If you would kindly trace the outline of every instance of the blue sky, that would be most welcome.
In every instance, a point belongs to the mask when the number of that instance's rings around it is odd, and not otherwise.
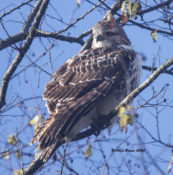
[[[1,116],[0,121],[1,122],[0,129],[1,134],[0,139],[0,149],[6,148],[5,143],[9,135],[14,133],[19,132],[19,139],[22,140],[23,145],[28,145],[31,140],[34,133],[33,127],[26,127],[30,119],[43,112],[46,119],[48,114],[44,106],[45,102],[39,98],[32,101],[27,101],[20,109],[18,106],[4,113],[5,116]],[[36,63],[51,74],[53,73],[49,61],[50,53],[53,64],[53,70],[55,71],[68,59],[80,51],[81,46],[78,44],[59,41],[52,39],[41,39],[36,38],[27,54],[16,71],[15,74],[26,67],[30,62],[29,57],[33,61],[41,55],[47,46],[48,49],[52,42],[55,42],[55,47],[44,56],[39,59]],[[163,36],[158,33],[158,41],[154,43],[150,34],[151,32],[128,24],[124,28],[135,50],[144,54],[147,59],[142,65],[152,66],[153,58],[156,58],[156,67],[172,57],[172,41]],[[119,126],[115,125],[111,134],[106,131],[98,138],[103,139],[103,134],[109,140],[108,144],[105,139],[101,144],[105,152],[107,160],[110,156],[110,163],[111,165],[121,160],[122,165],[126,170],[125,160],[130,159],[135,162],[136,159],[141,161],[141,155],[136,153],[116,153],[116,156],[111,155],[111,149],[117,147],[121,142],[126,140],[129,144],[125,142],[119,147],[123,149],[127,148],[131,149],[135,149],[143,147],[138,145],[139,141],[137,135],[139,134],[146,143],[152,140],[139,125],[129,126],[127,134],[120,132]],[[10,83],[7,93],[7,103],[14,101],[14,103],[20,102],[20,98],[27,98],[35,96],[41,96],[44,91],[45,84],[49,82],[50,78],[46,73],[40,71],[37,67],[31,66],[23,73],[18,77],[13,79]],[[142,123],[153,136],[157,137],[157,123],[159,127],[161,139],[166,143],[173,143],[172,135],[173,131],[172,125],[173,121],[172,114],[173,108],[163,106],[158,108],[141,108],[137,110],[139,116],[138,121]],[[85,2],[81,3],[81,7],[77,8],[75,0],[65,0],[61,1],[51,0],[52,7],[50,6],[46,13],[58,18],[62,17],[65,22],[69,24],[93,7]],[[81,150],[75,150],[77,144],[81,145],[86,145],[87,139],[78,143],[74,143],[69,147],[68,151],[74,151],[73,155],[74,161],[71,165],[77,171],[83,174],[89,174],[94,168],[94,162],[102,163],[102,158],[98,151],[98,145],[94,136],[89,141],[93,148],[93,156],[88,161],[82,160],[83,153],[86,149],[86,146],[83,146]],[[134,106],[138,106],[139,101],[142,104],[151,97],[154,91],[158,92],[168,83],[170,84],[166,89],[165,97],[168,101],[163,105],[173,105],[172,96],[173,81],[171,75],[162,74],[153,84],[142,92],[134,101]],[[103,18],[106,12],[96,10],[88,15],[63,35],[77,36],[89,29],[96,23]],[[154,161],[159,164],[160,167],[166,174],[169,161],[171,157],[171,149],[154,143],[149,143],[145,145],[149,152],[153,157]],[[4,18],[3,21],[10,35],[14,35],[20,31],[22,27],[21,21],[26,18],[31,9],[22,7],[21,12],[17,11],[8,17]],[[16,55],[16,51],[11,52],[11,47],[0,52],[0,82],[2,79],[3,75]],[[51,18],[46,17],[42,26],[42,30],[51,32],[61,30],[67,26]],[[20,168],[20,161],[13,158],[4,162],[0,161],[0,174],[10,174],[3,167],[6,162],[11,163],[12,167],[18,169]],[[3,0],[0,9],[6,8],[10,3],[9,7],[5,11],[22,2],[21,0],[13,1],[7,0]],[[152,174],[159,173],[154,167],[147,154],[143,152],[142,156],[147,160],[148,171]],[[145,20],[151,20],[158,17],[158,13],[154,12],[152,17],[150,13],[145,16]],[[151,73],[147,71],[143,70],[141,82],[145,80]],[[153,104],[162,100],[163,91],[156,99],[149,102]],[[0,35],[3,40],[7,37],[0,26]],[[33,152],[33,146],[23,150]],[[32,159],[24,158],[24,162],[27,163]],[[120,174],[125,175],[128,171],[122,171]],[[133,165],[136,172],[143,172],[143,170],[135,169]],[[53,167],[52,173],[56,171],[56,167]],[[58,11],[58,15],[53,9],[54,8]],[[158,116],[158,121],[156,113],[160,112]],[[108,1],[110,6],[112,2]],[[137,133],[136,127],[139,129]],[[106,174],[106,169],[104,173]]]

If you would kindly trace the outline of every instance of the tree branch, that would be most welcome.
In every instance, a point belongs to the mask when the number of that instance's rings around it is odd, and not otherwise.
[[[153,67],[145,66],[143,64],[142,69],[150,71],[154,71],[158,69],[157,67]],[[162,73],[167,73],[165,74],[173,75],[173,70],[163,70]]]
[[[172,0],[168,0],[166,1],[161,3],[157,5],[146,9],[139,12],[138,15],[142,15],[153,11],[163,7],[166,6],[167,6],[172,2],[173,2]]]
[[[6,104],[5,100],[6,96],[6,94],[11,77],[15,71],[22,60],[25,54],[29,48],[32,43],[32,42],[34,38],[35,28],[36,30],[39,26],[41,20],[44,14],[50,0],[40,0],[36,5],[33,11],[38,8],[39,5],[40,7],[40,9],[38,11],[36,16],[32,27],[28,35],[24,44],[20,49],[19,52],[11,65],[4,76],[2,82],[0,92],[0,108],[1,108]],[[40,5],[41,2],[41,7]]]
[[[84,41],[82,39],[83,35],[79,37],[76,38],[67,36],[59,35],[62,33],[66,31],[73,26],[82,19],[90,13],[104,2],[105,0],[96,5],[91,9],[75,21],[67,27],[64,29],[54,33],[52,32],[45,32],[38,30],[35,31],[35,35],[32,37],[36,36],[37,37],[50,37],[62,40],[63,41],[74,42],[78,43],[82,45],[84,44]],[[28,20],[27,19],[26,24],[21,32],[0,42],[0,50],[1,50],[9,46],[18,42],[26,39],[27,35],[27,30],[30,25],[30,21]],[[29,18],[29,19],[33,19],[31,17],[35,16],[33,15],[35,14],[31,14]],[[87,34],[87,36],[89,32],[90,33],[89,31]],[[86,36],[85,34],[84,36]]]
[[[21,8],[23,6],[31,2],[32,1],[34,0],[29,0],[25,2],[23,2],[14,8],[8,11],[9,12],[5,12],[0,16],[0,20],[1,22],[2,18],[8,15],[14,11]]]

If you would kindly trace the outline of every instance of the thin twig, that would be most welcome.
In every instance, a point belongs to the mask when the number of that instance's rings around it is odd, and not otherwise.
[[[26,5],[32,1],[34,0],[29,0],[25,2],[23,2],[14,8],[8,11],[9,12],[5,12],[0,16],[0,20],[1,22],[2,18],[8,15],[14,11],[21,8],[22,6]]]
[[[73,26],[78,22],[83,19],[85,19],[83,18],[89,14],[103,3],[105,0],[103,0],[103,2],[101,2],[93,7],[93,8],[88,11],[83,15],[80,17],[76,19],[77,20],[72,23],[67,27],[66,28],[59,31],[58,34],[62,33],[66,31]]]
[[[142,69],[146,70],[151,71],[157,70],[157,67],[143,66],[142,65]],[[173,71],[171,70],[163,70],[162,73],[167,73],[165,74],[173,75]]]

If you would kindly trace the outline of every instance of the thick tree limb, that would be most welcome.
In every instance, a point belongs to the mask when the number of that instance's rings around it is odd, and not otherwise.
[[[10,79],[13,74],[22,60],[22,59],[32,43],[32,42],[34,38],[35,28],[36,30],[39,26],[41,20],[44,14],[49,2],[49,0],[40,0],[36,5],[34,9],[34,10],[40,6],[40,7],[39,11],[38,11],[36,16],[32,27],[29,33],[23,46],[20,48],[19,52],[11,65],[4,76],[2,82],[0,92],[0,108],[4,106],[5,104],[6,93],[7,91]],[[40,5],[41,2],[41,7]]]
[[[82,37],[73,37],[61,35],[58,34],[58,32],[44,32],[40,30],[35,30],[34,36],[32,37],[49,37],[57,39],[64,41],[67,41],[72,43],[73,42],[83,45],[84,44],[84,40],[83,42]],[[2,40],[0,43],[0,50],[4,49],[5,48],[10,46],[11,45],[21,41],[25,40],[28,34],[25,32],[21,32],[17,34],[16,35],[6,39],[7,40]]]

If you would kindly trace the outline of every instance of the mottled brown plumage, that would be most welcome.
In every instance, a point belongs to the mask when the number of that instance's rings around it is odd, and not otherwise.
[[[99,118],[99,117],[107,114],[127,96],[139,83],[140,69],[136,52],[130,47],[130,43],[122,28],[116,23],[115,24],[114,28],[110,28],[109,21],[104,20],[98,23],[93,30],[94,39],[93,40],[92,48],[84,51],[71,58],[53,75],[51,82],[47,84],[45,93],[42,95],[47,102],[47,106],[50,113],[50,116],[44,124],[35,135],[31,143],[38,141],[38,148],[41,150],[43,159],[46,160],[51,156],[61,141],[65,138],[69,140],[73,139],[80,131],[96,122]],[[116,31],[116,35],[122,35],[120,36],[112,36],[110,40],[106,33],[107,31],[112,32]]]

